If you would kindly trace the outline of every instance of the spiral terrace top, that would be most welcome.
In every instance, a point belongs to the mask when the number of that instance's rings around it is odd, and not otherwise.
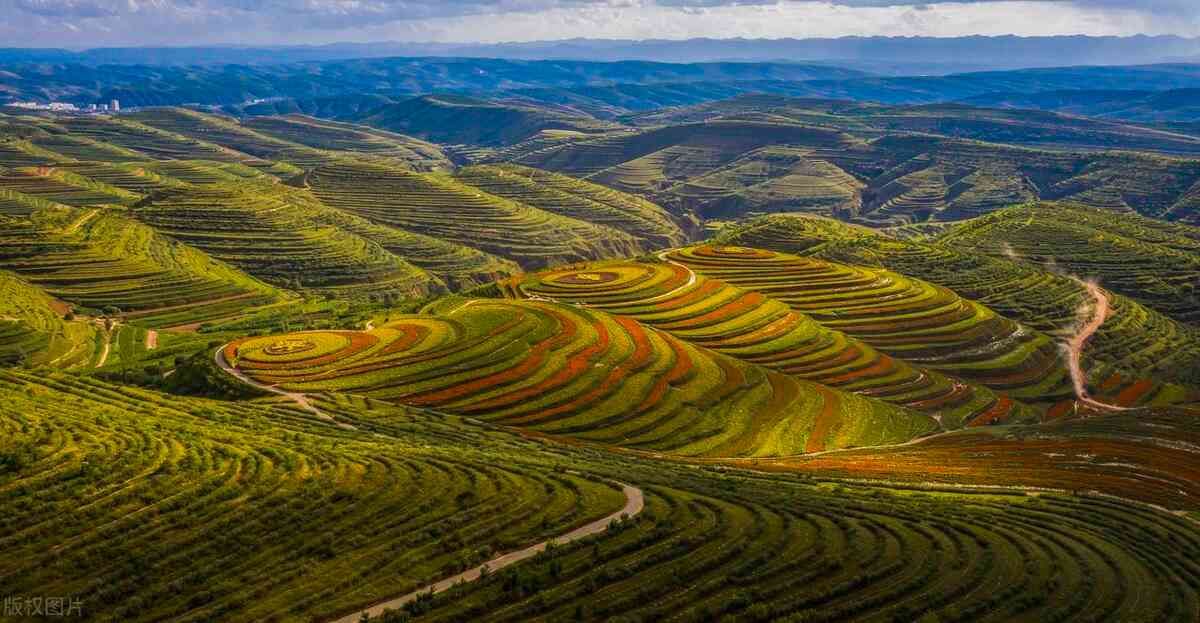
[[[401,404],[483,419],[495,423],[589,441],[694,456],[753,456],[786,455],[886,440],[903,441],[934,429],[932,420],[887,404],[786,376],[696,346],[629,319],[571,305],[537,301],[452,300],[436,315],[406,318],[366,332],[326,331],[247,339],[226,345],[224,358],[254,382],[294,392],[346,392]],[[628,280],[675,280],[678,266],[633,264],[593,271],[564,271],[549,278],[552,283],[566,277],[568,289],[582,272],[612,279],[609,284],[582,278],[600,289]],[[301,352],[270,354],[268,347],[309,342],[315,345]]]

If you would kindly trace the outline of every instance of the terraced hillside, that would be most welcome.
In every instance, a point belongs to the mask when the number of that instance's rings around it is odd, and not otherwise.
[[[1191,222],[1197,219],[1200,160],[1129,152],[1058,152],[932,135],[885,132],[853,126],[820,127],[821,115],[799,120],[763,113],[604,135],[598,138],[532,142],[500,152],[496,157],[539,168],[565,173],[643,196],[678,213],[693,212],[703,217],[726,218],[766,212],[802,212],[879,226],[928,221],[954,221],[982,215],[1012,204],[1037,200],[1066,200],[1159,218]]]
[[[1036,418],[1027,407],[978,386],[923,369],[881,353],[860,340],[824,326],[772,298],[699,275],[682,265],[644,261],[598,263],[543,272],[502,282],[499,287],[509,296],[563,302],[616,314],[662,330],[684,341],[802,379],[879,399],[925,413],[946,429]],[[1037,388],[1012,387],[1008,390],[1029,390],[1024,397],[1045,400],[1057,397],[1032,394]]]
[[[625,118],[634,125],[659,126],[727,118],[771,118],[795,123],[825,126],[872,138],[891,133],[914,133],[1044,148],[1102,150],[1113,149],[1181,154],[1200,154],[1200,141],[1186,135],[1111,119],[1101,119],[1032,110],[1027,106],[1020,110],[958,103],[945,103],[903,106],[888,106],[865,101],[791,97],[760,92],[686,107],[662,108]]]
[[[260,184],[240,185],[226,183],[195,187],[162,195],[136,209],[133,216],[162,233],[278,286],[322,290],[351,297],[366,283],[378,292],[391,291],[413,294],[425,293],[438,286],[434,277],[368,239],[322,222],[321,211],[330,209],[314,202],[306,204],[293,198],[287,187]]]
[[[140,198],[137,194],[73,173],[69,170],[43,166],[45,167],[11,169],[5,173],[0,173],[0,187],[8,191],[57,203],[78,206],[92,206],[110,204],[132,204]]]
[[[524,268],[537,268],[557,263],[637,254],[645,249],[635,237],[608,226],[589,223],[491,194],[447,175],[414,173],[393,167],[366,163],[341,163],[317,168],[307,178],[310,189],[325,204],[380,224],[461,244],[517,262]]]
[[[621,508],[621,493],[605,484],[520,460],[513,442],[433,419],[419,418],[379,403],[336,402],[321,407],[366,429],[346,430],[282,405],[209,401],[152,393],[71,376],[40,377],[0,370],[0,390],[7,407],[0,411],[4,473],[2,496],[9,511],[0,538],[15,553],[0,564],[0,578],[10,590],[54,589],[79,597],[93,617],[146,621],[183,617],[250,621],[276,617],[291,621],[331,615],[469,564],[493,552],[554,535]],[[42,503],[27,505],[26,491],[39,490]],[[55,566],[69,556],[66,574]],[[470,441],[487,440],[486,452]],[[498,463],[506,454],[519,460]]]
[[[346,212],[317,208],[313,216],[321,223],[360,237],[377,245],[408,263],[425,271],[452,291],[459,291],[487,284],[502,276],[519,272],[520,268],[516,263],[465,245],[376,223]],[[290,193],[290,199],[308,205],[318,200],[305,193]]]
[[[901,442],[938,428],[930,418],[882,402],[781,375],[694,346],[631,320],[579,308],[547,303],[451,299],[432,308],[429,315],[401,319],[370,331],[299,333],[235,341],[224,347],[220,357],[255,382],[297,392],[341,391],[415,407],[428,408],[549,435],[654,452],[686,456],[773,456],[841,447]]]
[[[289,115],[280,117],[255,117],[244,122],[245,126],[267,135],[320,149],[383,157],[403,162],[420,171],[426,171],[448,168],[450,164],[441,149],[433,144],[403,135],[362,126],[318,119],[302,115]]]
[[[773,144],[786,144],[816,148],[843,149],[856,142],[852,137],[838,131],[787,124],[760,122],[715,121],[710,123],[677,125],[636,132],[611,133],[595,139],[570,141],[561,145],[516,155],[513,159],[518,163],[596,180],[623,190],[640,190],[659,187],[663,182],[692,177],[729,163],[742,153]]]
[[[781,618],[791,616],[918,618],[924,613],[1006,620],[1150,615],[1180,621],[1200,612],[1190,556],[1200,551],[1200,535],[1192,522],[1154,509],[1102,498],[946,491],[933,494],[730,472],[722,474],[625,456],[616,458],[527,442],[509,435],[358,399],[330,395],[316,404],[351,429],[334,426],[310,413],[272,402],[229,403],[169,396],[71,377],[0,372],[0,389],[13,408],[0,411],[8,513],[0,538],[14,554],[0,563],[0,576],[12,590],[50,590],[78,596],[93,615],[143,621],[183,618],[328,620],[457,572],[498,553],[554,535],[620,508],[620,493],[595,479],[633,481],[645,494],[645,509],[629,521],[575,545],[567,545],[408,608],[422,620],[547,620],[566,617],[664,616]],[[31,490],[38,490],[40,504],[28,503]],[[680,580],[697,591],[679,590]]]
[[[164,108],[147,109],[125,116],[145,125],[195,139],[209,141],[261,158],[284,161],[304,167],[314,166],[332,160],[336,154],[266,134],[245,126],[232,118],[181,108]]]
[[[770,463],[758,461],[757,469],[813,472],[862,479],[882,478],[891,481],[936,482],[961,486],[1003,482],[1031,487],[1098,490],[1171,508],[1190,507],[1200,503],[1196,462],[1188,449],[1200,439],[1196,408],[1161,407],[1138,409],[1136,413],[1092,413],[1083,418],[1071,418],[1035,427],[1012,427],[1002,434],[980,431],[966,431],[925,440],[903,447],[843,451],[814,457],[797,457]]]
[[[501,103],[454,95],[428,95],[383,105],[355,119],[359,123],[381,129],[405,134],[441,143],[484,145],[501,145],[519,142],[544,130],[566,130],[578,132],[596,132],[621,127],[615,123],[601,121],[587,115],[565,112],[548,107]]]
[[[1066,369],[1051,338],[999,315],[979,303],[964,299],[948,289],[888,271],[852,266],[753,248],[703,245],[674,251],[665,256],[699,273],[775,298],[827,327],[841,331],[895,357],[1023,398],[1043,400],[1065,397],[1070,393]]]
[[[643,199],[563,175],[515,165],[481,165],[463,168],[456,173],[456,179],[494,195],[536,207],[543,210],[584,221],[608,226],[635,236],[650,248],[677,246],[686,240],[687,236],[662,208]]]
[[[1097,279],[1108,289],[1127,296],[1174,319],[1194,325],[1200,323],[1200,228],[1179,224],[1169,224],[1135,215],[1114,218],[1110,212],[1066,204],[1036,204],[1009,208],[958,225],[934,238],[939,244],[983,254],[1014,256],[1022,261],[1051,266],[1086,279]]]
[[[130,321],[156,326],[192,323],[234,315],[244,308],[279,300],[279,291],[192,248],[174,243],[154,230],[113,211],[101,209],[78,210],[62,206],[37,211],[24,218],[6,218],[0,231],[0,269],[11,271],[69,304],[97,310],[115,307]]]
[[[450,166],[441,151],[431,144],[377,129],[296,116],[254,119],[244,124],[230,118],[178,108],[153,108],[118,117],[4,117],[0,157],[0,213],[19,216],[57,204],[79,207],[127,206],[131,215],[167,235],[278,286],[340,296],[367,297],[361,286],[408,295],[474,287],[520,270],[563,262],[632,255],[684,242],[686,235],[667,213],[648,201],[567,177],[515,167],[472,168],[459,176],[415,173]],[[515,175],[502,183],[496,174],[502,169]],[[475,176],[482,186],[468,185],[466,176]],[[61,146],[71,153],[58,153],[49,148]]]
[[[0,271],[0,365],[44,366],[66,368],[88,365],[93,358],[97,329],[89,323],[64,320],[68,307],[14,274],[6,271]]]
[[[956,246],[886,237],[866,229],[847,226],[836,221],[773,215],[725,230],[718,238],[726,244],[760,247],[859,265],[878,266],[944,286],[1035,329],[1062,339],[1073,332],[1078,319],[1077,310],[1090,299],[1084,286],[1077,281],[1033,263],[968,251]],[[1109,317],[1089,342],[1085,354],[1090,367],[1099,366],[1094,376],[1097,383],[1113,371],[1132,378],[1147,377],[1183,381],[1195,385],[1200,383],[1200,335],[1193,327],[1179,322],[1119,294],[1110,294],[1111,306]]]

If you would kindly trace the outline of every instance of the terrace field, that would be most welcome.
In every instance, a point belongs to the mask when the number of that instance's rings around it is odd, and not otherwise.
[[[0,230],[0,269],[11,271],[63,301],[82,309],[100,310],[113,307],[131,322],[153,326],[170,326],[234,315],[244,308],[280,300],[281,292],[195,249],[172,242],[163,235],[115,211],[98,208],[86,210],[61,207],[41,209],[24,218],[6,217]]]
[[[288,187],[277,184],[208,184],[160,195],[133,210],[133,216],[162,233],[280,287],[347,292],[368,282],[380,291],[396,291],[411,295],[429,292],[436,287],[435,277],[394,255],[375,242],[324,222],[323,213],[331,210],[317,202],[306,202]]]
[[[1071,392],[1065,368],[1053,341],[1047,336],[1004,317],[981,304],[962,298],[948,289],[888,271],[848,265],[746,247],[704,245],[673,251],[667,257],[697,272],[776,299],[830,329],[844,332],[894,357],[1010,394],[1015,398],[1043,401],[1067,397]]]
[[[1079,309],[1088,299],[1085,287],[1076,280],[1037,264],[1004,254],[1003,245],[981,254],[958,245],[940,244],[936,238],[922,241],[888,237],[866,229],[850,227],[832,220],[776,216],[757,220],[725,230],[718,238],[724,243],[766,248],[859,265],[878,266],[935,283],[984,304],[1007,317],[1062,340],[1074,330]],[[1096,370],[1097,382],[1113,371],[1129,377],[1147,377],[1183,381],[1195,386],[1200,382],[1200,334],[1191,326],[1174,320],[1123,295],[1111,294],[1112,307],[1109,318],[1090,341],[1085,357]],[[1088,248],[1075,248],[1086,254],[1060,258],[1064,262],[1080,262],[1095,252]]]
[[[430,173],[452,166],[438,146],[392,132],[296,115],[245,121],[181,108],[154,108],[119,117],[4,117],[0,142],[0,213],[19,217],[56,205],[90,208],[123,206],[131,216],[167,236],[278,287],[337,297],[414,296],[478,286],[526,267],[634,254],[683,242],[689,235],[662,209],[646,200],[563,176],[515,167],[478,167],[453,175]]]
[[[763,104],[750,111],[712,118],[683,116],[675,124],[607,134],[596,138],[576,137],[554,141],[529,141],[498,152],[493,158],[564,173],[639,194],[678,213],[694,213],[705,218],[730,218],[774,212],[803,212],[877,226],[890,226],[929,221],[955,221],[982,215],[1012,204],[1040,200],[1066,200],[1159,218],[1195,223],[1200,164],[1196,159],[1136,152],[1052,151],[1020,146],[997,135],[994,144],[964,139],[955,134],[922,134],[837,122],[824,109],[793,117],[772,113],[773,107]]]
[[[806,65],[598,63],[388,59],[295,65],[284,98],[256,99],[279,66],[161,69],[162,75],[241,75],[239,87],[213,94],[224,106],[68,114],[10,107],[0,114],[0,509],[0,596],[60,595],[82,600],[85,620],[147,622],[403,623],[484,621],[990,623],[1094,622],[1195,623],[1200,617],[1200,228],[1200,146],[1188,131],[1061,115],[949,105],[898,106],[750,94],[756,85],[788,93],[853,88],[847,83],[779,85],[784,74],[845,71]],[[686,83],[614,84],[615,66]],[[203,101],[209,94],[164,91],[149,101]],[[431,80],[457,92],[404,98]],[[526,85],[514,78],[536,68],[555,79]],[[370,81],[371,92],[346,93],[342,80]],[[859,77],[854,88],[886,88],[888,79]],[[465,96],[486,81],[504,92]]]
[[[43,366],[65,368],[88,365],[93,358],[97,329],[89,323],[64,320],[67,306],[12,273],[0,270],[0,365]]]
[[[1037,419],[1032,410],[1008,397],[883,354],[857,338],[829,328],[773,298],[697,274],[679,263],[609,262],[549,271],[501,283],[500,288],[510,296],[575,304],[629,318],[667,332],[681,340],[799,378],[883,400],[929,415],[946,429],[1008,421]],[[1048,401],[1062,396],[1060,388],[1052,386],[1047,395],[1035,394],[1036,388],[1009,387],[1005,390],[1024,390],[1021,397]]]
[[[1015,257],[1024,262],[1051,266],[1064,272],[1103,283],[1106,288],[1129,297],[1178,321],[1195,325],[1200,324],[1200,228],[1179,224],[1170,224],[1134,215],[1116,219],[1108,211],[1065,204],[1035,204],[1011,208],[957,225],[936,237],[934,241],[943,245],[977,253]]]
[[[621,127],[615,123],[601,121],[583,114],[558,110],[548,107],[493,102],[468,97],[445,95],[432,95],[403,100],[373,109],[355,119],[362,124],[442,143],[454,144],[497,145],[518,142],[544,130],[565,130],[592,132]]]
[[[453,177],[441,174],[419,174],[392,167],[365,163],[341,163],[317,168],[307,176],[307,183],[313,194],[327,205],[382,225],[455,242],[519,263],[523,267],[539,268],[556,263],[636,254],[645,249],[634,236],[607,225],[594,224],[489,193]]]
[[[912,618],[929,611],[948,618],[987,613],[994,620],[1151,615],[1175,620],[1197,611],[1195,568],[1162,551],[1200,552],[1200,533],[1189,521],[1143,506],[1095,497],[902,490],[728,471],[686,469],[632,457],[614,458],[528,441],[457,418],[428,415],[358,398],[332,394],[316,403],[342,427],[286,405],[265,401],[230,403],[165,395],[66,376],[0,372],[0,385],[14,402],[0,414],[5,471],[0,490],[9,510],[0,537],[13,554],[0,563],[0,576],[11,590],[51,590],[79,596],[93,610],[132,622],[167,618],[288,621],[329,620],[518,547],[620,509],[622,496],[608,481],[635,481],[645,496],[645,509],[618,526],[409,608],[423,620],[555,620],[581,611],[585,617],[677,615],[685,620],[735,616],[757,620],[795,616]]]
[[[223,348],[222,359],[257,383],[296,392],[342,391],[398,404],[469,416],[538,433],[652,452],[688,456],[772,456],[841,447],[901,442],[937,429],[933,419],[896,406],[789,377],[703,349],[628,319],[568,306],[547,303],[449,299],[422,315],[393,321],[370,331],[299,333],[235,341]]]

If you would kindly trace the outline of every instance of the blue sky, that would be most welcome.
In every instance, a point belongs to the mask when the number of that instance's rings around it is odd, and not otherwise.
[[[925,35],[929,36],[1094,34],[1099,35],[1172,34],[1200,37],[1200,0],[979,0],[930,4],[913,0],[829,0],[818,2],[787,0],[91,0],[0,0],[0,46],[83,47],[121,45],[180,45],[214,43],[286,44],[395,40],[401,41],[494,42],[574,38],[648,38],[731,37],[764,38],[860,35]]]

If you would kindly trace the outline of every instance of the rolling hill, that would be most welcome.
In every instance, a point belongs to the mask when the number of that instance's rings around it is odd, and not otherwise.
[[[911,618],[930,608],[948,615],[985,609],[1016,618],[1188,613],[1195,596],[1190,582],[1163,582],[1162,570],[1192,581],[1192,568],[1164,551],[1196,552],[1200,539],[1191,521],[1142,505],[1099,497],[957,489],[919,491],[713,468],[695,469],[635,456],[614,456],[524,439],[462,418],[433,415],[336,393],[315,401],[319,411],[344,427],[278,400],[218,401],[168,395],[79,377],[0,371],[0,388],[12,408],[0,412],[0,424],[13,432],[1,442],[9,515],[2,537],[15,549],[0,571],[11,590],[71,591],[93,609],[135,622],[187,616],[231,620],[334,620],[496,557],[622,510],[622,494],[614,482],[633,482],[642,503],[610,529],[550,551],[406,608],[402,615],[434,619],[490,618],[518,622],[546,616],[662,616],[673,613],[776,618],[805,611]],[[702,597],[680,595],[675,577],[705,589]],[[1145,597],[1121,588],[1147,586]],[[938,575],[947,564],[962,572]],[[1019,590],[1037,599],[1013,599]],[[139,568],[154,571],[135,581]],[[36,451],[53,442],[51,455]]]
[[[101,208],[85,210],[60,207],[39,209],[24,217],[7,217],[0,233],[0,268],[15,273],[61,300],[83,309],[100,310],[114,306],[130,321],[153,326],[179,325],[233,315],[242,309],[279,300],[281,292],[196,249],[178,243],[116,211]]]
[[[302,333],[236,341],[223,348],[222,358],[255,382],[297,392],[342,391],[408,406],[427,408],[551,435],[659,453],[687,456],[770,456],[841,447],[903,441],[936,429],[934,420],[888,404],[780,375],[682,342],[669,335],[606,314],[547,303],[451,299],[428,310],[428,315],[400,319],[368,332]],[[299,345],[286,353],[275,346],[280,343]]]
[[[679,263],[643,262],[604,262],[535,274],[499,284],[502,292],[510,297],[557,301],[599,309],[666,331],[681,340],[802,379],[890,402],[930,416],[944,429],[1037,418],[1029,408],[983,388],[886,355],[855,337],[827,327],[775,299],[691,272]],[[1041,369],[1046,378],[1009,384],[1004,388],[1032,400],[1053,400],[1062,396],[1051,365]]]
[[[1190,89],[1146,90],[1092,90],[1042,91],[1031,93],[991,93],[965,99],[962,103],[979,106],[1047,110],[1066,114],[1122,120],[1141,123],[1200,121],[1200,105],[1196,104],[1200,96],[1200,90]]]
[[[0,212],[21,219],[38,210],[59,206],[103,210],[104,215],[137,220],[203,254],[279,287],[325,296],[419,295],[481,285],[526,267],[627,255],[681,243],[689,237],[670,215],[648,201],[563,176],[517,168],[479,167],[452,175],[436,172],[452,166],[439,147],[413,138],[376,129],[295,116],[238,120],[179,108],[161,108],[119,117],[3,117],[7,139],[0,142]]]
[[[11,108],[0,110],[0,509],[0,590],[6,612],[40,599],[95,621],[332,623],[533,622],[931,623],[1096,622],[1193,623],[1200,619],[1200,259],[1200,137],[1184,126],[945,102],[995,92],[1037,97],[1038,89],[1191,88],[1200,84],[1196,66],[1094,67],[901,77],[797,63],[662,63],[322,57],[356,46],[277,50],[279,63],[175,65],[173,58],[225,59],[222,49],[99,50],[94,58],[147,57],[155,66],[73,64],[88,54],[0,50],[0,92],[38,97],[202,104],[74,114]],[[687,42],[648,42],[627,49],[687,50]],[[944,49],[959,42],[920,39],[902,45]],[[923,66],[963,67],[966,57]],[[1000,37],[983,44],[1036,45]],[[838,42],[876,49],[876,40]]]
[[[1184,222],[1195,221],[1200,161],[1132,152],[1072,152],[1041,150],[925,134],[889,133],[870,139],[829,127],[795,124],[791,119],[745,120],[724,119],[656,128],[589,139],[531,141],[500,152],[498,156],[529,166],[558,171],[642,195],[679,213],[694,212],[706,218],[733,218],[767,212],[803,212],[880,226],[918,222],[962,220],[1010,205],[1040,199],[1065,200]]]
[[[750,94],[694,106],[658,110],[623,118],[632,124],[652,127],[726,118],[774,120],[836,128],[868,139],[895,133],[916,133],[1041,148],[1103,150],[1132,150],[1189,155],[1200,153],[1200,141],[1192,136],[1112,119],[1100,119],[1025,109],[1017,110],[960,103],[890,106],[845,100],[789,97],[771,94]]]
[[[1063,204],[1036,204],[1005,209],[987,216],[956,224],[933,239],[939,244],[971,252],[1017,258],[1022,261],[1049,266],[1081,278],[1098,280],[1111,290],[1129,297],[1178,321],[1195,325],[1200,321],[1200,228],[1167,223],[1131,214],[1115,220],[1108,211]]]
[[[880,266],[938,284],[980,302],[1006,316],[1059,339],[1072,332],[1078,320],[1078,309],[1088,300],[1086,289],[1080,282],[1043,265],[1022,260],[1016,253],[1006,254],[1000,244],[983,253],[954,245],[932,240],[908,240],[829,220],[777,215],[731,227],[717,237],[725,244],[754,246],[866,266]],[[1115,372],[1129,378],[1148,375],[1187,382],[1195,386],[1200,378],[1200,336],[1194,327],[1172,319],[1126,296],[1111,294],[1111,316],[1091,340],[1086,355],[1100,378]],[[1088,247],[1074,247],[1071,253],[1061,253],[1077,263],[1093,254]],[[1040,211],[1033,216],[1054,222],[1050,212]]]
[[[582,114],[571,114],[547,108],[498,103],[459,96],[435,95],[419,97],[382,106],[356,119],[365,125],[406,134],[443,143],[485,145],[500,145],[518,142],[545,130],[555,130],[582,133],[591,133],[620,127]]]

